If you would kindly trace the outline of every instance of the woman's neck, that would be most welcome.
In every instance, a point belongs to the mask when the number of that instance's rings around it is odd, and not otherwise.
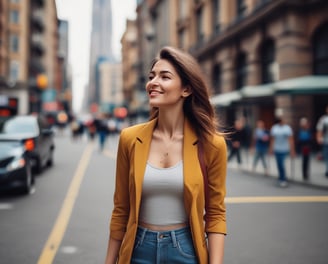
[[[159,112],[158,119],[156,129],[161,134],[166,137],[168,138],[172,138],[176,136],[183,135],[184,120],[184,116],[183,114],[177,115],[168,114]]]

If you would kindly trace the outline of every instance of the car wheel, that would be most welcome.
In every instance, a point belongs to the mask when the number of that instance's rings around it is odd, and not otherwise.
[[[29,163],[26,167],[26,176],[23,188],[23,193],[26,194],[30,194],[34,186],[35,180],[30,164]]]
[[[35,171],[38,175],[39,174],[42,172],[43,168],[41,160],[41,158],[39,158],[36,160]]]
[[[47,162],[47,166],[50,167],[52,167],[54,163],[53,161],[54,159],[54,151],[52,150],[50,150],[50,153],[49,158]]]

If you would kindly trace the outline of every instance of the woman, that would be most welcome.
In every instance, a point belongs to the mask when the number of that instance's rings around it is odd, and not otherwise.
[[[189,55],[173,47],[164,47],[152,65],[146,86],[151,110],[151,121],[124,129],[121,133],[117,155],[116,186],[114,197],[114,207],[111,220],[106,264],[121,263],[223,263],[224,239],[226,232],[226,217],[224,201],[227,157],[225,139],[216,130],[217,126],[214,111],[209,101],[208,91],[197,62]],[[203,158],[206,167],[208,184],[204,185],[202,172],[198,156],[198,149],[201,143]],[[205,188],[207,191],[206,214],[204,217],[205,199]],[[206,242],[205,231],[209,240]]]

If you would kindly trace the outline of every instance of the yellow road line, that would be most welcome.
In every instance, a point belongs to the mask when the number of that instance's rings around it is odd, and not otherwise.
[[[69,221],[75,201],[77,197],[81,183],[83,179],[87,166],[88,166],[93,149],[94,144],[89,143],[84,151],[73,178],[67,193],[60,212],[58,216],[54,226],[44,247],[37,263],[40,264],[51,264],[61,243]]]
[[[103,154],[112,159],[116,159],[116,154],[108,150],[103,150]]]
[[[328,202],[328,196],[253,196],[246,197],[248,196],[244,197],[226,197],[225,202],[229,204],[246,203],[289,203],[308,202]]]

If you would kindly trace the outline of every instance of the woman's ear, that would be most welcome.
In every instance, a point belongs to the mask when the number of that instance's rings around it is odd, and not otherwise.
[[[185,86],[183,89],[182,93],[182,97],[186,98],[187,97],[192,94],[190,86],[188,85],[189,86]]]

